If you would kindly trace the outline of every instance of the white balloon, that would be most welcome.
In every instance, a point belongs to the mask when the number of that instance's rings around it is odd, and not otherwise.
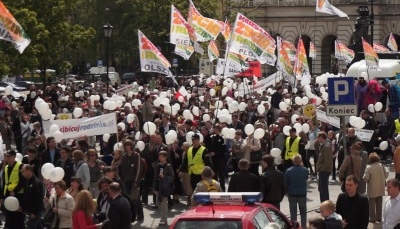
[[[179,102],[183,102],[184,101],[184,97],[183,96],[179,96],[178,99]]]
[[[353,121],[353,126],[357,128],[358,128],[362,129],[360,127],[362,124],[363,119],[359,117],[356,117]]]
[[[280,157],[275,157],[274,159],[274,163],[275,165],[279,165],[282,164],[282,158]]]
[[[228,90],[228,88],[226,87],[224,87],[221,92],[221,95],[224,96],[227,94]]]
[[[79,98],[80,96],[79,92],[75,92],[75,97]]]
[[[244,111],[246,109],[247,105],[246,103],[242,102],[239,104],[239,111]]]
[[[53,135],[55,139],[56,142],[59,143],[63,140],[63,133],[60,131],[56,131]]]
[[[322,103],[322,99],[320,97],[316,97],[316,106],[318,106]]]
[[[35,106],[38,110],[38,107],[40,103],[44,103],[45,101],[43,99],[39,98],[37,98],[35,102]]]
[[[167,145],[173,144],[175,140],[175,136],[172,134],[170,133],[165,135],[165,140]]]
[[[288,107],[286,103],[284,102],[280,102],[279,104],[279,108],[283,111],[287,111]]]
[[[289,126],[284,126],[283,131],[283,133],[287,136],[289,136],[290,135],[290,131],[291,127]]]
[[[37,107],[37,109],[40,114],[44,114],[49,108],[49,104],[43,101],[44,102],[39,103]]]
[[[58,125],[54,124],[50,126],[49,131],[50,135],[53,135],[56,131],[60,131],[60,127]]]
[[[291,99],[284,99],[284,101],[289,107],[291,103]]]
[[[302,98],[302,103],[303,105],[307,105],[309,102],[309,98],[305,96]]]
[[[265,133],[264,129],[260,128],[257,128],[254,132],[254,138],[259,139],[263,138],[265,134]]]
[[[45,120],[49,120],[50,119],[52,115],[52,112],[49,108],[47,111],[42,114],[41,115],[42,119]]]
[[[302,105],[303,103],[302,102],[302,98],[298,97],[295,97],[295,103],[298,105]]]
[[[215,108],[218,109],[222,109],[223,105],[223,101],[217,100],[215,103]]]
[[[18,210],[20,206],[19,203],[19,202],[17,198],[13,196],[11,196],[7,197],[4,201],[4,207],[9,211],[13,212]]]
[[[291,117],[291,123],[294,124],[296,123],[298,118],[299,118],[299,115],[295,114],[294,113]]]
[[[20,159],[18,160],[22,162],[23,156],[21,153],[17,153],[16,156],[17,159]]]
[[[257,106],[257,110],[259,114],[264,114],[265,110],[265,106],[261,104]]]
[[[302,124],[298,123],[296,123],[292,126],[296,129],[296,133],[299,134],[302,130]]]
[[[326,91],[325,87],[320,87],[320,92],[322,93]]]
[[[184,110],[183,112],[183,116],[186,120],[190,119],[191,112],[188,110]]]
[[[125,123],[121,122],[116,125],[120,127],[121,127],[122,131],[125,131],[126,126]]]
[[[141,136],[141,133],[139,131],[135,133],[135,140],[139,140]]]
[[[254,133],[254,126],[251,124],[247,124],[244,129],[246,134],[246,135],[250,135]]]
[[[211,96],[214,96],[216,93],[215,89],[210,89],[210,91],[209,92]]]
[[[200,96],[199,99],[201,102],[204,102],[204,96]]]
[[[83,112],[84,111],[80,108],[78,107],[74,109],[73,114],[74,118],[78,118],[82,116]]]
[[[350,125],[353,126],[354,126],[354,122],[352,121],[356,120],[354,119],[358,117],[355,116],[350,116],[349,121]]]
[[[367,72],[363,72],[359,75],[365,79],[369,78],[368,77],[368,73]]]
[[[13,88],[10,86],[6,86],[5,91],[5,95],[11,95],[13,91]]]
[[[50,181],[55,182],[61,181],[63,178],[65,174],[65,172],[63,168],[59,167],[55,167],[55,169],[54,167],[50,173]]]
[[[304,133],[308,133],[310,129],[310,127],[308,123],[304,123],[302,126],[302,130]]]
[[[134,117],[136,117],[132,114],[128,114],[127,117],[127,121],[129,124],[133,122],[134,121]]]
[[[368,111],[372,113],[375,111],[375,108],[373,104],[369,104],[368,107]]]
[[[278,148],[273,148],[272,150],[271,148],[270,154],[274,157],[280,157],[281,156],[281,152],[283,152]]]
[[[102,138],[104,142],[108,142],[110,137],[110,134],[106,133],[107,134],[104,134]]]
[[[209,121],[210,119],[210,115],[208,114],[204,114],[203,117],[203,121]]]
[[[229,138],[230,136],[230,131],[228,127],[224,127],[221,132],[222,136],[226,137],[224,138]]]
[[[192,108],[192,111],[193,115],[198,116],[200,115],[200,112],[199,107],[195,106]]]
[[[382,110],[383,106],[384,105],[380,102],[377,102],[375,105],[375,110],[378,112]]]
[[[116,150],[122,150],[123,148],[123,144],[121,142],[117,142],[119,143],[114,144],[113,148],[114,152]]]
[[[386,150],[388,147],[388,142],[386,141],[382,141],[384,142],[381,142],[379,146],[380,150]]]
[[[148,135],[151,135],[155,133],[156,131],[156,125],[152,122],[148,122],[144,123],[143,127],[143,131]]]
[[[327,100],[328,98],[328,93],[327,92],[323,92],[321,96],[323,98],[321,99]]]
[[[43,178],[48,179],[50,178],[50,174],[52,170],[54,167],[55,166],[51,163],[46,163],[42,166],[41,171],[41,173],[43,177]]]
[[[186,142],[189,142],[187,143],[192,144],[192,138],[195,133],[193,131],[189,131],[186,135]]]

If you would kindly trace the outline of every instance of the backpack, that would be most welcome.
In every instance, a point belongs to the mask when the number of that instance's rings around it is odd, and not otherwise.
[[[207,182],[209,181],[204,180],[200,181],[207,187],[208,192],[218,192],[218,191],[216,187],[216,181],[212,179],[211,183]]]

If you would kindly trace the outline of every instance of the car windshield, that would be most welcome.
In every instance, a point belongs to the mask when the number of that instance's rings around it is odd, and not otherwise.
[[[202,221],[204,220],[198,221],[189,220],[185,221],[178,221],[174,228],[175,229],[242,229],[242,222],[239,220],[228,220],[208,221]]]

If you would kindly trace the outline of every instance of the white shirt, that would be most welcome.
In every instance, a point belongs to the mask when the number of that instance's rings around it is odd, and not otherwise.
[[[400,222],[400,192],[397,197],[394,200],[389,197],[385,200],[383,208],[383,222],[382,229],[393,229],[395,225],[399,224]]]

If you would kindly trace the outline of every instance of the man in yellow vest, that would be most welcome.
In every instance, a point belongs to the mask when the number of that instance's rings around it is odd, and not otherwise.
[[[16,152],[13,150],[9,150],[5,155],[5,157],[7,164],[2,175],[1,203],[3,203],[6,198],[10,196],[16,197],[22,204],[23,196],[23,188],[25,180],[21,173],[22,163],[16,160]],[[5,217],[6,219],[5,224],[5,228],[25,229],[25,224],[24,226],[25,217],[24,213],[20,210],[12,212],[4,209],[3,213],[5,213]]]
[[[205,166],[209,166],[212,167],[212,164],[210,156],[208,150],[204,146],[200,145],[200,136],[197,134],[193,134],[192,139],[193,145],[189,148],[186,155],[183,160],[181,167],[183,168],[182,171],[184,171],[186,167],[190,176],[190,180],[192,188],[192,190],[195,190],[197,183],[198,183],[202,180],[202,176],[201,175],[203,170]]]
[[[284,171],[283,172],[287,169],[293,166],[292,157],[300,153],[301,150],[304,150],[305,145],[301,138],[296,135],[296,130],[297,129],[293,128],[289,130],[290,134],[286,139],[285,142],[285,146],[283,151],[284,153],[284,157],[283,155],[284,162],[283,167]]]

